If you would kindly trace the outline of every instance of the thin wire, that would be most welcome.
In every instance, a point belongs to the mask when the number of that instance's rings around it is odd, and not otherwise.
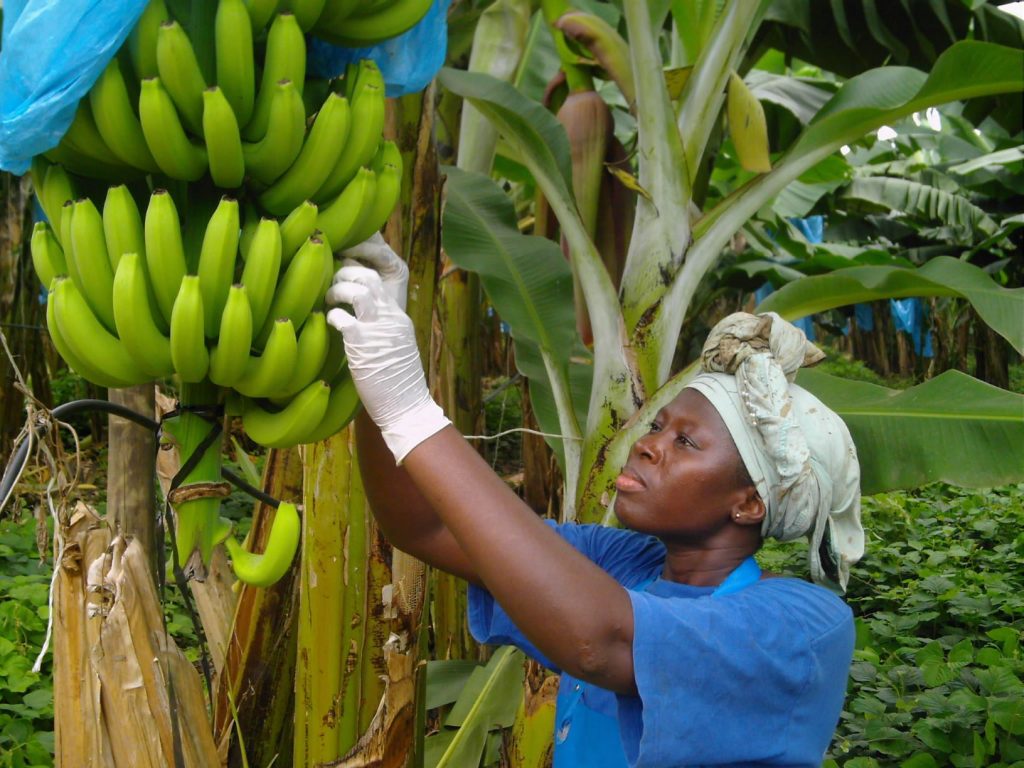
[[[570,436],[565,436],[560,434],[543,432],[527,428],[512,428],[499,432],[493,435],[463,435],[464,439],[469,440],[495,440],[510,434],[518,432],[530,434],[545,437],[574,440],[582,440],[582,437]]]

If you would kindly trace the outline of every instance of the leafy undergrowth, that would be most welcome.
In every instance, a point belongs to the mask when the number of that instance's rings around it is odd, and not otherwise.
[[[866,557],[853,569],[848,600],[857,618],[857,644],[846,704],[826,765],[853,768],[896,766],[903,768],[1024,766],[1024,657],[1020,645],[1024,628],[1024,485],[983,492],[935,486],[910,494],[892,493],[865,499],[864,517],[868,540]],[[803,545],[773,545],[764,549],[762,563],[770,570],[800,574],[806,570]]]

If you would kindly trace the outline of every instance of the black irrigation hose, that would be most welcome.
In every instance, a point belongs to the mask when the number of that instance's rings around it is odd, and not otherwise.
[[[98,399],[81,399],[62,404],[51,411],[52,416],[59,420],[79,412],[92,410],[103,412],[124,418],[146,428],[155,433],[161,429],[160,423],[121,405]],[[0,500],[6,499],[27,461],[30,440],[25,439],[18,446],[0,483]],[[277,509],[280,502],[226,469],[222,467],[221,472],[222,477],[241,490],[262,502]]]

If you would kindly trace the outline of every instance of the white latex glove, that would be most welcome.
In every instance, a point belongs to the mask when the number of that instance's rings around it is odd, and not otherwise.
[[[336,298],[334,287],[339,281],[344,267],[363,264],[373,268],[379,275],[386,291],[403,311],[406,309],[407,290],[409,274],[407,265],[393,250],[378,231],[365,241],[341,252],[344,266],[334,275],[331,288],[326,295],[326,301],[329,306],[335,306],[341,302]]]
[[[441,409],[430,396],[417,347],[412,321],[398,305],[382,277],[372,269],[357,265],[341,267],[329,294],[338,303],[352,305],[354,315],[341,308],[329,310],[326,321],[342,333],[350,372],[367,413],[381,430],[385,442],[399,465],[412,449],[450,423]]]

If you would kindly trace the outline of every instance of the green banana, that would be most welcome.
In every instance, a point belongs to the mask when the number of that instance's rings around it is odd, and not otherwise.
[[[130,252],[138,253],[140,257],[145,258],[144,231],[143,221],[137,205],[131,193],[125,185],[119,185],[108,189],[102,213],[103,228],[107,252],[111,268],[115,273],[122,254]]]
[[[178,111],[185,125],[196,135],[202,135],[203,92],[208,85],[202,73],[193,45],[183,27],[177,21],[169,20],[159,27],[157,42],[157,62],[159,77]]]
[[[256,442],[269,448],[282,448],[297,445],[304,435],[309,433],[318,426],[326,411],[329,400],[330,388],[326,382],[318,380],[309,384],[285,405],[281,410],[274,412],[268,411],[252,400],[247,400],[244,405],[243,416],[243,427],[247,435]]]
[[[253,110],[255,95],[255,81],[252,24],[244,0],[219,0],[215,18],[215,51],[217,84],[222,90],[233,110],[238,125],[243,127],[249,120]]]
[[[62,207],[68,201],[77,197],[70,179],[64,168],[58,163],[49,163],[41,154],[32,159],[32,178],[37,198],[48,220],[59,237]]]
[[[233,284],[231,288],[221,316],[217,345],[210,354],[209,378],[215,384],[225,387],[231,387],[244,373],[249,354],[253,334],[252,316],[245,286],[241,284]]]
[[[376,181],[375,173],[367,168],[360,168],[355,177],[342,191],[342,192],[318,213],[316,226],[330,243],[333,250],[342,250],[343,244],[353,239],[349,236],[360,224],[363,216],[374,204]]]
[[[283,390],[288,383],[297,360],[297,341],[291,320],[283,318],[273,322],[273,328],[261,355],[257,357],[250,357],[242,376],[234,385],[234,390],[247,397],[270,397]]]
[[[148,271],[156,299],[156,305],[165,322],[170,322],[173,308],[182,281],[187,271],[179,217],[172,197],[165,189],[156,189],[152,194],[147,208],[144,226],[145,252]]]
[[[331,386],[331,391],[326,410],[320,423],[310,432],[302,436],[299,441],[300,444],[312,443],[327,439],[345,427],[355,416],[361,404],[353,381],[346,364],[333,380]]]
[[[347,365],[344,348],[343,338],[340,332],[329,331],[328,336],[328,351],[323,365],[317,375],[316,378],[331,382]]]
[[[211,178],[216,186],[228,188],[235,188],[242,185],[246,169],[238,123],[233,109],[222,90],[217,85],[203,91],[203,133]]]
[[[234,276],[234,267],[238,251],[239,233],[239,211],[237,199],[224,196],[208,222],[205,230],[197,269],[203,300],[205,334],[207,338],[215,338],[219,329],[222,313]]]
[[[373,169],[376,173],[376,184],[370,203],[365,210],[361,211],[356,224],[344,241],[336,244],[331,241],[335,250],[340,250],[362,242],[381,229],[386,223],[400,197],[402,180],[402,160],[400,151],[394,142],[385,141],[373,162]]]
[[[281,234],[278,223],[274,219],[265,218],[260,221],[249,248],[240,282],[245,286],[252,315],[252,328],[254,333],[263,327],[272,303],[281,265]]]
[[[370,60],[361,60],[351,101],[352,127],[344,147],[323,183],[311,197],[316,202],[332,199],[346,186],[360,168],[370,163],[376,154],[380,144],[385,117],[385,93],[383,76],[376,64]]]
[[[300,247],[317,228],[318,206],[307,200],[292,210],[280,225],[282,245],[282,255],[281,268],[286,267]]]
[[[121,255],[115,275],[112,292],[116,325],[120,341],[142,371],[154,379],[171,375],[175,371],[171,356],[169,338],[162,333],[154,319],[154,308],[151,303],[145,263],[141,254],[134,252],[127,252]]]
[[[277,509],[269,537],[263,554],[248,553],[231,535],[224,542],[232,561],[232,569],[239,580],[250,585],[261,587],[267,587],[279,581],[290,568],[300,542],[301,524],[295,505],[287,502],[282,502]]]
[[[186,275],[182,280],[173,308],[170,320],[170,351],[174,368],[182,382],[193,383],[201,381],[206,375],[209,365],[209,354],[205,344],[203,298],[198,275]]]
[[[150,173],[158,172],[158,167],[147,145],[140,121],[135,112],[117,56],[111,60],[89,92],[89,100],[98,131],[110,149],[121,161]]]
[[[35,223],[31,239],[31,256],[35,272],[44,286],[49,286],[55,277],[68,275],[67,264],[62,250],[50,226],[45,222],[40,221]]]
[[[119,339],[103,326],[73,282],[68,279],[56,278],[52,295],[54,316],[61,336],[75,358],[88,362],[90,368],[99,368],[114,380],[131,385],[142,383],[151,379],[139,367]]]
[[[163,0],[150,0],[129,37],[128,46],[129,53],[136,76],[140,80],[158,75],[157,58],[157,41],[160,25],[167,21],[170,17],[169,13]]]
[[[305,111],[301,94],[291,81],[283,80],[276,83],[272,97],[266,131],[259,141],[242,145],[246,169],[253,179],[263,185],[270,185],[290,167],[302,149],[306,126]]]
[[[324,8],[326,0],[287,0],[284,4],[295,16],[300,27],[304,32],[308,32],[318,20]]]
[[[207,168],[206,149],[192,142],[186,133],[170,96],[158,77],[142,80],[139,104],[139,111],[143,132],[151,152],[161,171],[172,178],[187,181],[196,181],[203,176]],[[197,133],[202,133],[201,113]],[[202,92],[199,93],[200,113],[202,109]]]
[[[298,157],[285,173],[271,186],[260,195],[259,202],[266,210],[275,215],[284,215],[315,193],[335,166],[345,145],[350,125],[350,111],[347,99],[332,92],[328,96],[317,115]]]
[[[60,217],[59,239],[65,254],[65,258],[68,269],[68,274],[77,284],[81,284],[81,279],[77,272],[74,260],[70,258],[72,246],[71,225],[74,209],[74,200],[69,199],[61,206]]]
[[[334,23],[328,28],[326,14],[322,15],[320,21],[314,28],[314,33],[332,43],[349,47],[361,47],[370,46],[399,35],[410,29],[424,17],[432,4],[433,0],[397,0],[381,9],[374,9],[361,16],[358,8],[339,23]]]
[[[264,342],[271,332],[273,321],[283,318],[289,319],[294,327],[300,329],[318,300],[323,297],[321,289],[333,270],[333,261],[330,249],[322,239],[314,234],[303,245],[285,271],[276,290],[267,320],[256,336],[258,346]]]
[[[256,33],[262,32],[277,10],[278,6],[278,0],[245,0],[246,7],[249,14],[252,30]]]
[[[321,29],[331,29],[338,28],[344,20],[350,16],[362,0],[327,0],[316,23],[313,25],[314,32],[318,32]]]
[[[258,228],[261,217],[259,215],[254,205],[247,199],[244,204],[241,216],[242,224],[239,241],[239,250],[243,262],[247,259],[248,253],[253,239]]]
[[[111,291],[113,275],[105,241],[102,216],[94,204],[87,197],[75,201],[70,226],[71,247],[66,254],[75,267],[69,272],[74,279],[77,274],[76,285],[96,315],[109,331],[115,329]]]
[[[61,145],[65,146],[74,153],[78,153],[92,159],[116,168],[123,168],[127,165],[116,156],[107,144],[100,133],[95,121],[89,101],[85,99],[80,101],[73,120],[61,141]]]
[[[316,380],[326,361],[329,349],[331,331],[328,326],[323,312],[318,311],[310,314],[302,328],[297,341],[297,360],[294,370],[286,387],[272,398],[276,402],[278,398],[289,399]]]
[[[69,344],[61,332],[56,319],[56,285],[59,281],[67,279],[58,277],[51,283],[46,308],[46,316],[47,328],[51,341],[62,358],[77,374],[97,385],[109,388],[121,388],[132,385],[131,381],[119,379],[101,364],[97,365],[91,363],[87,357],[80,357]]]
[[[260,88],[256,97],[252,115],[247,125],[243,126],[243,136],[249,141],[257,141],[263,137],[267,130],[270,114],[270,109],[276,84],[284,79],[290,80],[301,93],[305,79],[306,47],[303,33],[292,13],[278,13],[271,25],[268,35]]]

